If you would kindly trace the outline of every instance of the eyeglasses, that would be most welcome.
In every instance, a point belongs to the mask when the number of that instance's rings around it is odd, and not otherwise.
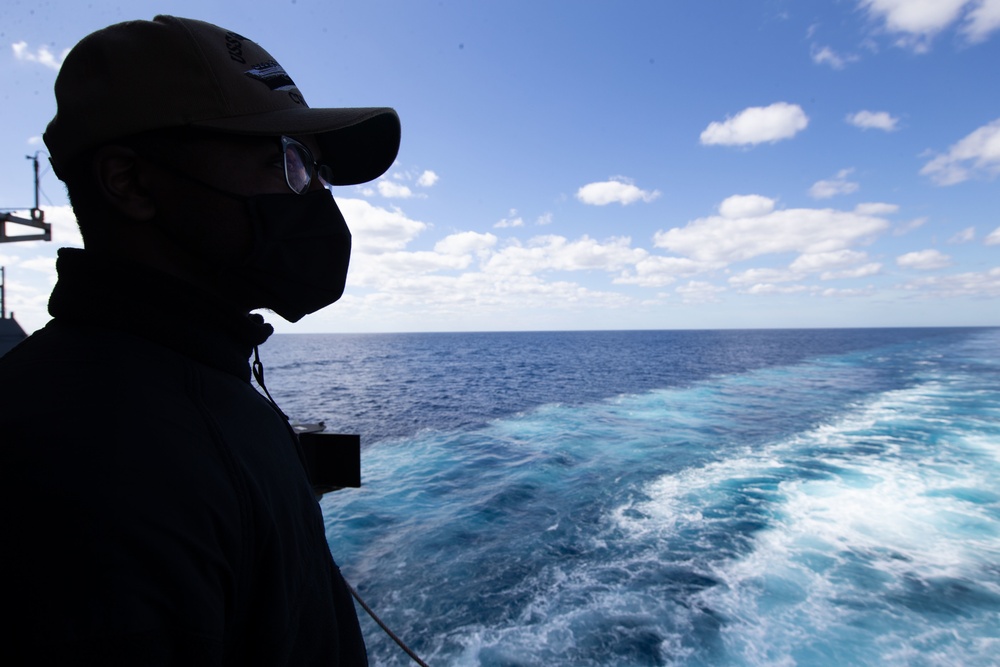
[[[333,179],[332,169],[329,165],[317,163],[309,149],[301,143],[287,136],[281,136],[281,145],[283,157],[285,179],[289,188],[297,194],[303,194],[308,191],[314,177],[318,176],[324,187],[332,185]]]

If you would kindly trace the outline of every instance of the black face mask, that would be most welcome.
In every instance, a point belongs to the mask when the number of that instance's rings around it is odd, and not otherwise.
[[[337,301],[343,295],[351,251],[351,233],[331,194],[324,189],[303,194],[271,194],[243,197],[251,222],[254,240],[251,251],[244,261],[223,271],[224,281],[237,281],[243,291],[248,287],[255,296],[262,298],[262,304],[290,322],[295,322],[303,317]]]
[[[290,322],[296,322],[303,317],[337,301],[343,295],[351,251],[351,233],[330,192],[324,189],[311,191],[304,194],[284,193],[245,196],[224,190],[164,163],[154,161],[161,167],[209,190],[244,203],[252,227],[253,245],[248,255],[242,260],[221,270],[218,278],[235,293],[246,295],[254,302],[273,311]]]

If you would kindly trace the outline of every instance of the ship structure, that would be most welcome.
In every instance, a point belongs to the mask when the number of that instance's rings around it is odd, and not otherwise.
[[[0,243],[24,241],[51,241],[51,224],[44,221],[44,214],[39,205],[39,179],[38,152],[26,158],[33,161],[35,190],[35,204],[30,210],[28,218],[19,217],[13,214],[17,209],[0,210]],[[7,278],[5,267],[0,267],[0,357],[26,338],[26,333],[14,318],[14,312],[8,314],[6,298]],[[31,228],[37,231],[27,233],[9,234],[8,223]]]

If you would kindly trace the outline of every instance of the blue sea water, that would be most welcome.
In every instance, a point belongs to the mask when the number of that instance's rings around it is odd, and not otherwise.
[[[342,570],[370,605],[431,665],[1000,665],[1000,329],[874,329],[861,330],[690,331],[276,336],[261,349],[269,387],[281,407],[298,421],[324,421],[330,431],[361,433],[363,488],[329,493],[322,502],[330,546]],[[405,665],[410,661],[371,621],[361,618],[373,665]]]

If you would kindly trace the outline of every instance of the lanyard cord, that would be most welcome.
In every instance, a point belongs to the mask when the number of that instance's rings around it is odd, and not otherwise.
[[[345,580],[345,584],[354,598],[369,615],[394,642],[415,662],[422,667],[429,667],[405,642],[394,633],[364,601],[353,587]]]
[[[354,598],[360,605],[388,636],[411,658],[421,667],[429,667],[405,642],[394,633],[364,601],[353,587],[342,577],[344,583]],[[258,347],[254,345],[254,359],[252,363],[252,374],[271,405],[284,419],[286,423],[290,421],[271,396],[264,382],[264,369],[259,357]],[[294,430],[290,428],[294,436]]]
[[[254,345],[254,360],[251,367],[253,376],[263,391],[270,403],[286,422],[289,422],[289,418],[279,407],[270,394],[264,382],[264,369],[259,357],[258,346]]]

